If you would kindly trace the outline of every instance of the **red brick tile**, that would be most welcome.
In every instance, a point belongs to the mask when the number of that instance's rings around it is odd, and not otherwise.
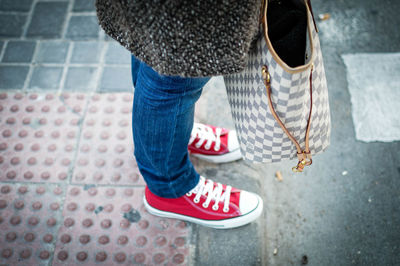
[[[61,182],[66,179],[74,158],[79,132],[79,127],[86,101],[85,95],[81,94],[70,95],[66,94],[61,95],[32,93],[28,94],[18,93],[1,93],[0,98],[0,181],[57,182]]]
[[[69,186],[63,211],[64,219],[57,241],[53,265],[74,265],[80,263],[91,265],[98,263],[109,265],[120,263],[126,265],[135,264],[152,265],[156,264],[169,265],[183,265],[188,263],[189,255],[189,245],[188,241],[191,229],[186,223],[178,220],[160,218],[148,214],[142,203],[143,188],[117,187],[104,186],[98,187]]]
[[[52,257],[58,230],[63,221],[62,216],[62,198],[64,193],[63,189],[55,185],[45,185],[47,186],[32,184],[27,185],[7,184],[2,183],[0,187],[0,265],[41,265],[48,264]]]
[[[144,182],[140,174],[133,154],[134,150],[132,134],[131,120],[131,116],[133,96],[129,93],[115,93],[111,94],[94,94],[90,98],[85,118],[83,122],[77,157],[72,182],[81,184],[94,183],[98,184],[139,185],[144,185]]]

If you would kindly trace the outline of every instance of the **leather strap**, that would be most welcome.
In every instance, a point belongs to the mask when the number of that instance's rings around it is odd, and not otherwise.
[[[262,68],[262,75],[266,89],[268,98],[268,105],[271,112],[273,116],[280,126],[285,133],[294,144],[296,146],[298,159],[299,161],[296,167],[291,168],[295,172],[302,172],[304,167],[312,164],[312,160],[311,153],[309,149],[309,135],[311,123],[312,105],[313,105],[312,98],[312,79],[313,65],[311,65],[311,71],[309,80],[310,84],[309,92],[310,94],[310,108],[305,136],[305,148],[306,149],[302,150],[298,142],[288,130],[278,116],[272,103],[271,92],[271,84],[270,75],[268,71],[268,68],[265,64]]]
[[[315,29],[317,33],[319,32],[318,28],[316,24],[314,15],[311,3],[311,0],[305,0],[307,1],[306,4],[308,5],[312,18]]]
[[[260,26],[263,22],[265,14],[264,13],[266,2],[266,1],[270,1],[268,0],[261,0],[261,6],[259,18],[259,24]]]
[[[312,164],[312,158],[311,153],[309,147],[309,135],[311,123],[312,105],[313,105],[312,96],[312,79],[313,65],[310,61],[311,65],[311,68],[309,80],[310,86],[310,109],[307,124],[305,136],[305,148],[306,149],[302,150],[297,140],[293,136],[287,129],[278,116],[273,106],[271,96],[271,92],[270,75],[268,71],[268,68],[265,64],[262,68],[262,75],[267,92],[270,111],[282,129],[296,147],[297,151],[298,162],[297,166],[296,166],[291,169],[295,172],[302,172],[304,167]],[[268,45],[268,37],[265,29],[267,29],[267,21],[266,17],[267,13],[267,5],[269,0],[263,0],[262,5],[263,11],[261,16],[265,34],[265,38]],[[307,6],[311,14],[314,25],[316,32],[318,32],[311,4],[311,0],[304,0],[305,5]],[[309,67],[305,65],[304,67]],[[268,46],[271,50],[270,46]]]

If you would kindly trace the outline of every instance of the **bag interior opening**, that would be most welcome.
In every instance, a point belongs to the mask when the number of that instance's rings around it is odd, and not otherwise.
[[[307,22],[307,9],[304,0],[269,0],[267,8],[268,37],[274,49],[280,58],[289,66],[294,68],[305,64],[308,59],[309,59],[306,50],[308,45]]]

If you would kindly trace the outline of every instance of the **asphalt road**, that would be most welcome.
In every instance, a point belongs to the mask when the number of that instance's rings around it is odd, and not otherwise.
[[[205,174],[215,174],[219,180],[263,194],[265,205],[264,217],[255,224],[227,232],[210,232],[206,229],[198,228],[196,261],[198,265],[383,265],[400,265],[400,142],[385,143],[379,142],[365,143],[356,140],[351,113],[351,106],[345,66],[340,55],[351,53],[387,53],[400,51],[400,18],[398,14],[400,7],[400,1],[366,1],[362,0],[346,1],[342,0],[332,1],[313,0],[314,15],[329,13],[330,19],[322,21],[317,18],[329,89],[332,124],[331,146],[324,154],[315,156],[313,165],[302,174],[292,174],[291,168],[295,162],[290,162],[268,165],[252,165],[242,162],[219,166],[197,162],[198,169]],[[198,119],[205,122],[233,127],[225,94],[218,79],[206,88],[198,107]],[[274,173],[279,170],[283,176],[283,182],[277,181]]]

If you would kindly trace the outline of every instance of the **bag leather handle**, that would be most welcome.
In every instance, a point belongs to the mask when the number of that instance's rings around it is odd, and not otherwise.
[[[309,135],[311,123],[312,107],[313,103],[312,98],[312,79],[313,65],[311,65],[311,70],[309,79],[310,85],[309,91],[310,95],[310,107],[307,124],[305,138],[305,148],[306,149],[302,150],[298,142],[288,130],[283,123],[277,114],[274,107],[272,103],[271,92],[271,80],[270,75],[268,71],[268,68],[265,64],[262,68],[262,75],[268,98],[268,105],[271,112],[273,116],[280,126],[285,133],[294,144],[296,146],[298,159],[299,160],[297,165],[291,169],[295,172],[302,172],[305,166],[308,166],[312,164],[312,158],[311,153],[309,149]]]
[[[317,27],[313,11],[311,3],[311,0],[305,0],[307,1],[306,4],[308,5],[312,18],[315,29],[318,34],[319,32],[318,27]]]
[[[271,92],[271,84],[270,75],[268,71],[268,68],[265,64],[262,68],[262,75],[267,92],[268,97],[269,107],[271,113],[280,126],[284,132],[294,144],[297,150],[298,164],[291,169],[295,172],[303,172],[304,167],[312,164],[312,158],[311,153],[309,147],[309,135],[311,123],[312,105],[313,105],[312,96],[312,81],[313,63],[311,62],[311,68],[309,80],[310,86],[309,90],[310,96],[310,109],[307,124],[305,138],[305,148],[306,149],[302,150],[298,142],[288,130],[278,116],[272,103]],[[268,46],[271,47],[273,46],[269,43],[267,32],[267,10],[268,0],[262,0],[262,10],[261,23],[263,24],[265,37]],[[318,34],[318,28],[317,28],[311,4],[311,0],[304,0],[304,3],[311,13],[311,17],[316,31]],[[308,68],[307,64],[297,70],[299,71],[303,71],[303,67]]]

